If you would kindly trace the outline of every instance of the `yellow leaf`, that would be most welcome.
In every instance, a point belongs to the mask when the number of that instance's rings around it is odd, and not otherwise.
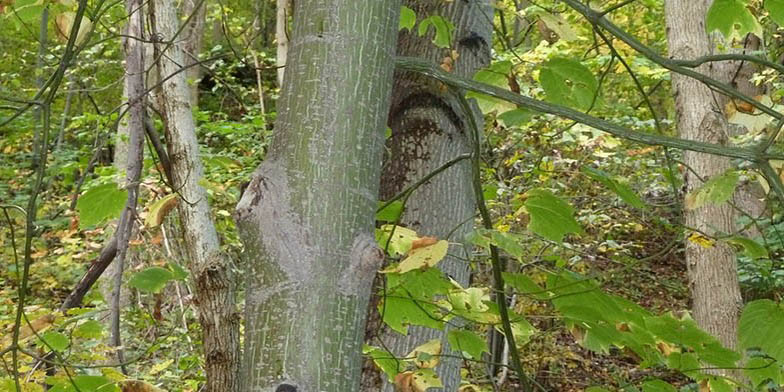
[[[150,205],[148,214],[145,221],[145,225],[149,227],[159,226],[163,221],[166,216],[178,203],[178,196],[175,192],[166,196]]]
[[[438,365],[442,349],[442,345],[440,339],[433,339],[417,347],[408,354],[406,358],[414,358],[414,362],[418,368],[433,368]]]
[[[434,266],[446,256],[448,248],[448,242],[444,240],[441,240],[432,245],[414,249],[409,252],[407,257],[396,267],[383,271],[384,272],[388,272],[403,273],[418,269],[422,269]]]
[[[689,241],[707,249],[714,247],[715,241],[697,232],[693,232],[688,238]]]

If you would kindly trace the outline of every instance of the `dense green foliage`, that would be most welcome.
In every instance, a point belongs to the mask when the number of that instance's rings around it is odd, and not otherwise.
[[[488,330],[503,331],[499,305],[492,301],[491,247],[500,249],[514,341],[521,356],[523,373],[542,390],[704,391],[779,390],[784,384],[784,310],[779,302],[784,291],[784,222],[775,190],[750,163],[737,160],[734,170],[708,180],[700,190],[683,196],[680,151],[632,143],[583,124],[525,108],[478,92],[465,94],[478,102],[487,122],[481,138],[481,199],[491,212],[493,229],[475,229],[459,257],[472,266],[472,286],[464,288],[435,268],[454,238],[436,239],[397,225],[406,197],[380,204],[376,237],[390,264],[380,272],[386,284],[377,290],[383,323],[402,334],[413,324],[440,329],[454,320],[464,320],[446,337],[464,358],[463,391],[493,391],[485,370]],[[117,186],[124,176],[111,164],[121,106],[123,66],[120,30],[125,18],[123,4],[89,1],[76,56],[50,106],[21,111],[61,62],[76,2],[0,1],[0,285],[0,391],[13,391],[17,374],[25,391],[40,391],[46,383],[55,391],[115,391],[138,379],[171,391],[197,391],[204,378],[199,327],[190,295],[191,289],[176,214],[169,214],[176,191],[166,186],[159,158],[150,145],[145,155],[138,232],[131,240],[132,259],[125,275],[127,303],[122,315],[126,373],[111,365],[115,348],[108,346],[106,288],[94,287],[81,306],[62,314],[57,310],[109,238],[128,193]],[[674,136],[674,111],[669,71],[604,30],[596,30],[579,13],[559,1],[529,2],[497,0],[492,65],[476,74],[473,80],[590,114],[641,133]],[[231,216],[244,182],[263,158],[275,118],[274,11],[271,1],[239,2],[207,3],[203,77],[196,120],[206,175],[200,181],[207,190],[224,249],[243,268],[240,242]],[[722,240],[735,246],[745,303],[740,322],[738,352],[726,348],[691,320],[682,243],[686,240],[709,247]],[[774,61],[780,54],[784,1],[715,0],[705,24],[728,39],[727,50],[741,46],[747,33],[757,34],[766,45],[756,56]],[[739,185],[760,183],[765,189],[766,212],[761,217],[745,216],[739,206],[738,231],[713,238],[683,225],[680,211],[710,203],[730,203]],[[364,351],[391,381],[420,391],[441,385],[434,369],[442,349],[438,340],[422,345],[405,358],[395,359],[382,347],[366,345]],[[659,54],[667,53],[661,1],[637,0],[613,10],[605,16]],[[400,28],[433,37],[432,43],[448,53],[459,48],[452,24],[440,15],[420,15],[405,7]],[[733,113],[728,120],[749,127],[749,132],[732,138],[735,146],[752,147],[765,140],[774,119],[752,108],[752,120]],[[23,275],[27,209],[40,168],[46,168],[34,224],[28,276]],[[784,93],[781,76],[771,68],[754,73],[754,82],[768,86],[766,95],[757,99],[778,112]],[[39,163],[34,156],[43,127],[49,127],[47,161]],[[44,6],[49,7],[48,43],[38,42],[38,27]],[[503,390],[518,390],[522,376],[511,372]],[[715,376],[715,369],[742,368],[735,379]],[[261,60],[262,103],[253,59]],[[17,308],[23,286],[26,303],[20,323]],[[19,333],[20,350],[10,350],[14,333]],[[37,360],[49,353],[52,370]],[[779,175],[784,161],[772,161],[771,166]]]

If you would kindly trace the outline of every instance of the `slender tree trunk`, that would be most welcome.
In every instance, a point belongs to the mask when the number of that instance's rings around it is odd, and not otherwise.
[[[720,241],[708,249],[688,240],[686,247],[686,259],[693,302],[693,315],[699,325],[717,338],[728,348],[736,348],[738,315],[742,302],[739,289],[734,250]],[[680,136],[687,139],[726,144],[728,140],[728,125],[723,113],[723,99],[698,81],[673,73],[672,79],[676,97],[677,125]],[[712,0],[667,0],[665,6],[671,57],[682,59],[692,59],[713,53],[714,44],[706,32],[704,19]],[[732,208],[727,203],[720,205],[708,205],[698,209],[684,211],[686,225],[710,234],[730,233],[735,230]],[[686,182],[689,191],[699,188],[704,180],[722,174],[732,166],[727,158],[688,151],[684,151],[684,160],[687,167]],[[707,64],[699,70],[714,77],[726,79],[729,75],[721,75]]]
[[[236,220],[245,245],[249,279],[246,297],[245,359],[242,374],[247,383],[245,391],[349,392],[359,390],[362,339],[371,284],[384,257],[373,237],[375,209],[377,205],[384,131],[392,83],[395,41],[400,5],[399,0],[311,0],[297,4],[294,13],[294,28],[276,124],[276,133],[265,162],[258,168],[237,207]]]
[[[381,186],[381,200],[387,200],[458,155],[472,151],[470,129],[464,121],[458,102],[444,92],[440,83],[419,74],[408,72],[396,72],[391,109],[388,122],[393,134],[386,143],[389,154],[384,164]],[[416,12],[419,19],[432,15],[441,15],[455,25],[453,48],[443,49],[433,45],[431,36],[420,37],[416,32],[400,31],[398,41],[397,55],[422,57],[436,64],[441,64],[454,47],[459,56],[454,63],[452,73],[469,78],[479,69],[489,64],[493,12],[489,1],[455,2],[408,0],[404,3]],[[415,191],[407,202],[402,224],[424,235],[444,238],[451,233],[450,242],[460,243],[472,228],[475,210],[470,161],[466,160],[448,169]],[[410,327],[407,335],[402,335],[386,328],[379,334],[377,329],[381,327],[376,314],[368,329],[369,344],[379,345],[373,337],[378,336],[395,356],[404,357],[414,348],[432,339],[442,339],[444,353],[457,357],[443,356],[437,371],[447,391],[457,390],[460,382],[460,365],[459,354],[449,350],[445,331],[415,326]],[[449,250],[449,256],[439,263],[439,268],[461,284],[468,285],[469,269],[462,246],[452,245]],[[362,390],[379,390],[377,371],[365,372]],[[460,44],[462,39],[477,34],[476,46]],[[393,391],[395,386],[385,381],[383,391]],[[377,313],[376,306],[371,306],[370,312]]]
[[[202,75],[202,68],[199,64],[199,56],[203,46],[203,40],[206,21],[206,0],[185,0],[183,4],[183,14],[186,19],[193,14],[193,16],[184,31],[185,43],[184,47],[185,55],[185,63],[188,68],[186,72],[190,95],[191,107],[197,108],[199,96],[198,82]]]
[[[760,68],[751,62],[731,61],[716,64],[720,75],[724,76],[725,81],[731,84],[740,92],[751,97],[755,97],[764,94],[765,85],[756,85],[749,80]],[[747,215],[754,219],[760,218],[765,214],[764,191],[756,179],[741,184],[737,189],[733,199],[734,203],[743,212],[736,212],[736,216],[742,216]],[[743,49],[734,50],[746,54],[759,50],[761,42],[754,34],[748,34],[744,41]],[[735,124],[730,124],[730,136],[738,136],[750,131],[743,126]],[[742,234],[749,237],[758,237],[761,233],[756,225],[752,225],[743,230]]]
[[[289,45],[288,19],[291,14],[291,0],[277,0],[276,17],[276,31],[275,29],[277,47],[276,62],[278,68],[277,71],[278,85],[282,87],[284,78],[285,68],[287,61],[287,56]]]
[[[185,73],[181,72],[181,66],[184,62],[184,48],[176,36],[179,18],[172,2],[165,0],[154,0],[152,6],[153,32],[165,42],[172,42],[171,46],[160,42],[156,46],[156,58],[158,62],[158,80],[163,80],[159,95],[159,103],[165,126],[168,154],[171,161],[174,188],[183,200],[177,206],[190,261],[189,267],[195,288],[195,301],[203,334],[207,380],[206,390],[212,392],[239,391],[238,368],[240,356],[239,347],[239,317],[236,310],[232,261],[220,250],[217,233],[211,217],[206,192],[199,183],[203,176],[203,169],[200,158],[188,86]],[[161,55],[160,50],[165,48],[166,52]]]
[[[124,41],[126,68],[124,88],[128,101],[129,108],[127,121],[123,121],[127,139],[119,142],[125,146],[124,153],[115,159],[125,159],[125,164],[119,165],[126,172],[125,186],[128,190],[128,198],[117,228],[118,249],[116,258],[114,262],[113,280],[114,286],[111,293],[111,346],[122,347],[120,331],[120,319],[123,269],[128,251],[128,245],[134,226],[141,174],[143,163],[144,119],[146,106],[144,76],[144,45],[139,41],[144,35],[142,5],[142,0],[126,0],[126,7],[129,17],[127,32],[127,37]],[[117,362],[124,363],[123,352],[120,348],[117,352]]]
[[[36,89],[42,89],[44,81],[44,68],[45,64],[44,59],[47,49],[48,39],[49,8],[47,4],[43,9],[41,13],[41,18],[39,24],[39,44],[36,65],[36,69],[39,73],[36,77]],[[40,144],[40,136],[41,132],[38,126],[33,127],[33,158],[32,156],[33,167],[37,167],[39,159],[40,153],[38,149]],[[42,124],[41,117],[41,108],[36,106],[35,113],[35,124]]]

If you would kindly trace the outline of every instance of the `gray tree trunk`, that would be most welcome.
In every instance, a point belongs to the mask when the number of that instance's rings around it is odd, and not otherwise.
[[[183,43],[176,36],[179,26],[179,17],[172,1],[154,0],[152,6],[153,33],[163,41],[156,44],[156,55],[158,71],[158,80],[163,80],[159,94],[159,107],[164,121],[168,151],[173,173],[173,187],[182,198],[177,208],[182,225],[191,274],[195,288],[195,300],[202,329],[207,379],[206,390],[212,392],[239,391],[238,371],[240,355],[239,346],[239,316],[236,310],[232,261],[220,249],[217,233],[210,214],[206,191],[199,185],[203,172],[191,109],[190,90],[181,64],[186,64]],[[167,50],[161,55],[160,50]]]
[[[693,303],[693,315],[699,325],[717,338],[728,348],[736,348],[737,324],[742,301],[739,289],[734,250],[720,241],[708,249],[687,240],[686,249],[686,260]],[[723,112],[722,98],[698,81],[673,73],[672,82],[676,97],[677,126],[680,137],[697,141],[727,144],[729,128]],[[714,44],[706,32],[705,17],[712,0],[668,0],[665,4],[667,29],[671,56],[680,59],[692,59],[713,53]],[[727,203],[720,205],[707,205],[698,209],[684,211],[686,226],[711,234],[731,233],[735,230],[733,211]],[[684,161],[694,172],[687,170],[686,180],[689,191],[699,188],[702,183],[697,176],[706,179],[723,173],[731,167],[729,159],[701,153],[684,151]],[[717,70],[706,65],[700,68],[701,72],[719,79],[725,79],[729,76],[718,74]]]
[[[410,72],[396,72],[392,102],[388,123],[393,135],[387,141],[388,154],[383,169],[380,195],[382,200],[387,200],[458,155],[472,152],[470,129],[463,121],[458,102],[444,91],[440,83],[422,75]],[[424,235],[444,238],[451,233],[450,242],[461,243],[472,228],[475,209],[470,160],[465,160],[441,173],[414,192],[407,202],[402,224]],[[404,3],[416,12],[419,19],[438,14],[455,24],[454,47],[459,55],[451,72],[470,79],[477,70],[489,65],[493,12],[489,1],[455,2],[408,0]],[[378,336],[395,356],[404,357],[416,347],[432,339],[441,339],[445,354],[436,370],[447,392],[456,390],[460,382],[460,365],[459,354],[450,350],[446,338],[449,327],[443,331],[413,325],[406,336],[385,328],[380,334],[373,330],[368,331],[369,337]],[[402,30],[398,38],[397,55],[420,57],[438,65],[450,54],[451,49],[438,48],[431,41],[433,36],[420,37],[416,31],[410,32]],[[451,245],[449,251],[449,256],[439,263],[439,268],[461,284],[467,285],[470,273],[463,246]],[[365,372],[362,390],[379,390],[381,377],[377,371]],[[480,37],[475,46],[466,44],[463,39],[474,35]],[[384,381],[383,391],[394,391],[394,385]],[[380,323],[376,322],[369,328],[381,328]],[[371,338],[369,344],[380,345]],[[378,313],[373,305],[369,311]]]
[[[193,14],[184,32],[185,42],[184,46],[185,56],[185,63],[188,68],[186,72],[186,76],[189,86],[191,105],[194,109],[198,107],[199,92],[198,87],[198,81],[202,75],[202,68],[199,62],[199,56],[203,46],[203,39],[206,22],[206,0],[185,0],[183,4],[183,15],[186,19]]]
[[[246,391],[346,392],[359,390],[362,340],[371,285],[384,256],[373,238],[375,210],[377,205],[384,132],[392,84],[395,42],[400,6],[400,0],[312,0],[296,4],[293,17],[294,23],[276,126],[275,136],[264,163],[258,168],[237,207],[236,219],[246,249],[248,284],[246,299],[245,355],[242,373]]]
[[[277,75],[278,85],[282,87],[284,78],[287,55],[289,47],[288,19],[291,14],[291,0],[277,0],[276,13],[276,28],[275,32],[276,38],[276,55]]]

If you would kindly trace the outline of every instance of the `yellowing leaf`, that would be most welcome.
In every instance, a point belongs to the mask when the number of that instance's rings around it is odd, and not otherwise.
[[[440,359],[440,355],[442,351],[442,345],[440,339],[433,339],[417,347],[406,356],[408,358],[415,358],[413,360],[417,367],[422,368],[433,368],[438,365]]]
[[[421,369],[413,373],[412,382],[412,391],[419,392],[426,392],[430,388],[442,388],[443,385],[438,376],[432,369]]]
[[[64,41],[68,40],[70,32],[71,32],[75,16],[75,12],[63,12],[56,16],[55,20],[55,24],[57,28],[57,35]],[[80,24],[75,43],[79,45],[83,42],[87,35],[87,34],[92,28],[93,23],[87,17],[83,17]]]
[[[446,256],[448,248],[448,242],[444,240],[441,240],[432,245],[413,249],[411,250],[406,258],[396,267],[382,271],[385,272],[403,273],[418,269],[423,269],[434,266]]]
[[[714,247],[715,241],[697,232],[693,232],[688,238],[689,241],[707,249]]]
[[[413,242],[419,238],[416,232],[410,229],[404,227],[392,225],[383,225],[382,227],[376,230],[376,240],[380,248],[386,249],[391,256],[398,257],[407,254],[412,246]]]
[[[166,216],[178,203],[177,193],[172,193],[153,203],[149,208],[149,212],[145,221],[145,225],[149,227],[160,226]]]
[[[164,361],[153,366],[148,372],[148,374],[153,375],[158,373],[164,370],[170,366],[173,362],[173,359],[169,359],[165,361]]]

